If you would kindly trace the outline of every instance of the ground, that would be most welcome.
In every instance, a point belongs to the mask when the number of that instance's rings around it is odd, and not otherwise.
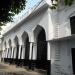
[[[0,63],[0,75],[47,75],[45,73],[41,73],[34,71],[25,69],[24,67],[16,67],[16,65],[12,65],[1,62]]]

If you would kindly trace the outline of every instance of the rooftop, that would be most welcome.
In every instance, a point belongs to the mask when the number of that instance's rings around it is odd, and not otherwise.
[[[39,2],[27,11],[28,12],[23,13],[23,15],[19,17],[13,22],[12,22],[10,26],[6,27],[6,29],[1,31],[2,36],[3,35],[9,31],[16,26],[23,20],[27,18],[29,16],[34,12],[44,5],[44,4],[48,4],[51,3],[50,0],[40,0]]]

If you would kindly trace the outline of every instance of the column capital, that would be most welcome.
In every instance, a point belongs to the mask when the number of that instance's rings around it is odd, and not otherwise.
[[[33,42],[28,42],[31,43],[35,43]]]

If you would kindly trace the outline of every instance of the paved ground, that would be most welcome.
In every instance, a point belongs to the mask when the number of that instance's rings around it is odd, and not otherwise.
[[[31,70],[27,70],[24,68],[14,66],[16,65],[11,65],[3,63],[0,63],[0,75],[47,75],[44,73],[39,73]]]

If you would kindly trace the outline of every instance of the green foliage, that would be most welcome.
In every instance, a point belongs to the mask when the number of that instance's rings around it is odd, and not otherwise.
[[[25,9],[26,4],[26,0],[0,0],[0,27],[4,25],[8,22],[12,22],[13,20],[12,16],[13,17],[16,13],[17,14],[23,10],[24,9]],[[59,0],[52,0],[52,4],[53,3],[51,7],[49,8],[53,9],[57,9],[56,8]],[[74,0],[64,0],[64,4],[67,6],[71,6],[72,5]],[[57,3],[57,4],[54,4],[53,1],[56,1]]]
[[[52,9],[56,9],[57,5],[58,5],[58,1],[60,0],[52,0],[52,6],[49,7]],[[64,0],[65,7],[66,6],[71,6],[72,5],[74,0]],[[54,4],[54,1],[56,1],[56,4]]]
[[[16,13],[17,14],[23,10],[24,9],[25,9],[26,4],[26,0],[0,0],[0,27],[4,25],[8,22],[14,21],[13,20],[12,16],[13,17]]]
[[[74,0],[64,0],[65,5],[67,5],[71,6]]]

